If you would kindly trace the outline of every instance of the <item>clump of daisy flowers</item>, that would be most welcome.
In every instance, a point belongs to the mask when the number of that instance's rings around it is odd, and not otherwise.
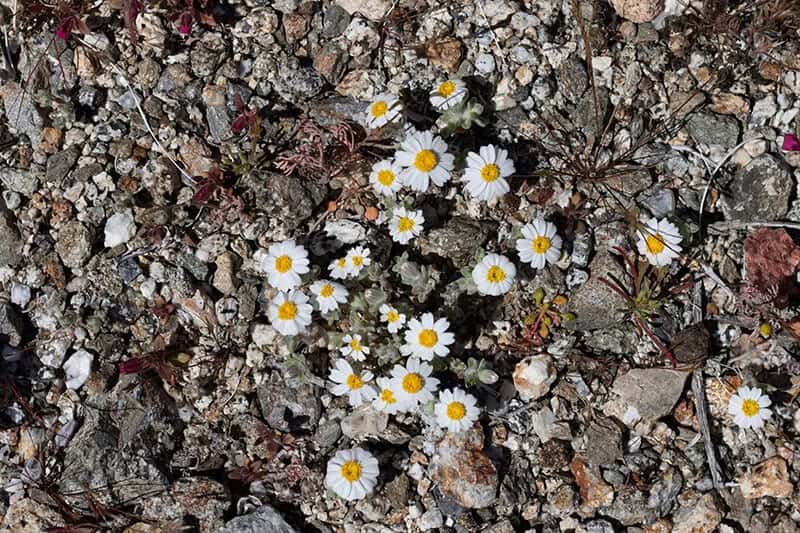
[[[327,390],[352,408],[373,409],[395,416],[407,416],[426,412],[428,421],[448,432],[462,432],[472,427],[481,415],[478,400],[465,389],[476,384],[463,373],[465,386],[441,390],[437,369],[454,367],[438,362],[449,356],[456,340],[448,320],[438,312],[415,312],[408,302],[393,301],[380,282],[389,270],[379,265],[371,266],[376,259],[364,243],[353,243],[322,268],[322,275],[314,276],[306,248],[291,240],[271,245],[260,264],[273,291],[267,315],[276,331],[288,337],[305,334],[316,312],[331,326],[341,323],[342,330],[329,336],[329,347],[335,355],[331,363]],[[461,154],[447,140],[451,134],[481,123],[482,106],[471,99],[468,87],[461,79],[443,79],[429,93],[430,104],[440,115],[433,129],[421,131],[410,125],[388,128],[407,119],[402,100],[389,93],[378,94],[366,107],[363,122],[368,129],[400,134],[395,152],[374,163],[369,171],[369,184],[386,212],[377,218],[380,230],[385,231],[399,247],[411,246],[426,230],[422,208],[425,196],[456,184],[474,207],[494,203],[512,190],[512,177],[518,171],[508,150],[486,141]],[[378,462],[368,450],[356,448],[337,451],[327,464],[325,486],[347,501],[360,500],[375,489],[379,473]],[[561,239],[552,223],[536,219],[522,229],[522,238],[515,242],[520,261],[539,269],[558,261],[561,255]],[[500,296],[512,290],[518,273],[514,258],[502,253],[489,253],[472,267],[472,279],[481,295]],[[469,371],[486,383],[492,372],[474,360]]]

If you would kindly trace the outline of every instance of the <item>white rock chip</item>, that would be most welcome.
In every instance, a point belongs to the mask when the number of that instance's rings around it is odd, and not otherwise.
[[[12,287],[10,292],[11,302],[21,307],[25,307],[29,303],[31,299],[31,289],[26,285],[18,283],[14,283]]]
[[[557,377],[557,372],[549,355],[544,354],[529,357],[518,363],[513,374],[514,384],[522,400],[526,401],[538,399],[546,394]]]
[[[91,372],[91,368],[93,360],[93,355],[85,350],[79,350],[72,355],[63,365],[63,369],[66,375],[66,385],[68,389],[78,389],[86,382]]]
[[[105,228],[105,247],[110,248],[126,243],[136,234],[136,225],[131,211],[128,210],[121,213],[117,213],[108,218]]]
[[[374,21],[381,21],[393,4],[390,0],[336,0],[336,3],[352,15],[358,13]]]

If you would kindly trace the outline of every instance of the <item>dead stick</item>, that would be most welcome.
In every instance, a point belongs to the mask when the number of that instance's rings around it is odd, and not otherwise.
[[[717,459],[715,446],[711,438],[711,433],[708,418],[705,384],[702,373],[702,369],[696,369],[692,375],[692,387],[696,416],[701,435],[703,439],[706,456],[714,488],[719,492],[724,486],[721,469]],[[699,323],[702,319],[702,296],[703,286],[701,282],[694,284],[692,318],[694,323]]]

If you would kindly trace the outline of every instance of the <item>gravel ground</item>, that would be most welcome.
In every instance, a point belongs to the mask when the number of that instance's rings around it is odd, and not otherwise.
[[[0,511],[6,531],[455,532],[791,532],[800,530],[798,438],[800,382],[798,288],[800,209],[800,4],[795,0],[572,0],[274,0],[58,1],[0,0],[0,354]]]

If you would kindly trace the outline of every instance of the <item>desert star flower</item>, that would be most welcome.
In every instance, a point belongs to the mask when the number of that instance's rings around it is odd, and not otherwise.
[[[420,403],[424,403],[433,399],[433,394],[436,390],[439,383],[438,379],[430,377],[433,369],[431,365],[421,362],[417,357],[412,357],[407,360],[405,367],[400,365],[395,365],[391,372],[392,378],[392,386],[401,402],[405,404],[406,408],[412,408]]]
[[[368,452],[360,448],[339,450],[329,461],[326,469],[325,486],[342,498],[348,501],[360,500],[373,491],[379,474],[379,466],[376,458]]]
[[[350,272],[349,275],[354,276],[358,276],[363,268],[371,264],[370,251],[367,247],[359,246],[348,251],[346,258]]]
[[[485,201],[490,201],[501,196],[511,190],[506,178],[515,172],[515,167],[506,150],[497,148],[491,144],[480,148],[479,153],[469,152],[467,156],[467,167],[462,181],[466,183],[465,188],[474,199]]]
[[[347,395],[349,403],[352,407],[357,407],[366,401],[371,401],[378,395],[372,386],[367,384],[373,377],[372,373],[366,370],[358,374],[354,371],[349,363],[344,359],[338,359],[329,376],[334,385],[332,389],[333,394],[339,396]]]
[[[339,349],[343,356],[348,356],[357,361],[362,361],[366,359],[366,355],[370,354],[370,349],[366,346],[362,344],[362,336],[358,334],[352,335],[348,334],[343,337],[344,346]]]
[[[347,289],[339,283],[326,280],[318,280],[311,284],[310,288],[315,297],[321,313],[325,314],[331,311],[338,309],[340,304],[346,303],[348,295]]]
[[[402,186],[400,179],[400,175],[402,168],[394,162],[389,160],[382,160],[372,166],[372,170],[369,180],[375,190],[382,195],[390,196],[399,191]]]
[[[301,275],[309,272],[309,266],[308,254],[305,248],[296,244],[294,240],[290,240],[273,244],[269,248],[267,255],[262,260],[261,267],[268,275],[268,281],[270,285],[282,291],[287,291],[299,287],[301,283]]]
[[[481,294],[496,296],[508,292],[512,286],[516,273],[516,268],[512,262],[504,256],[497,254],[488,254],[475,266],[472,272],[472,278]]]
[[[431,181],[440,187],[450,179],[450,174],[454,167],[454,155],[447,153],[447,145],[443,139],[429,131],[423,132],[413,132],[401,143],[400,148],[396,154],[396,161],[403,169],[401,176],[403,183],[415,191],[426,192]]]
[[[728,413],[733,417],[736,424],[743,428],[753,428],[755,429],[763,427],[765,420],[771,417],[772,413],[768,407],[772,404],[768,396],[763,394],[759,388],[742,386],[730,397],[728,405]]]
[[[268,315],[273,328],[282,335],[291,336],[304,332],[306,328],[311,322],[312,307],[308,302],[308,297],[300,291],[293,290],[287,293],[282,292],[273,298],[268,307]]]
[[[405,404],[401,402],[396,391],[396,386],[391,379],[384,377],[376,379],[379,390],[377,397],[372,402],[372,406],[377,410],[389,414],[393,414],[405,410]]]
[[[439,395],[439,400],[435,406],[434,410],[436,417],[437,423],[442,427],[453,433],[458,433],[470,428],[481,413],[477,406],[477,401],[475,397],[456,387],[455,389],[442,391]]]
[[[398,119],[402,110],[401,104],[398,98],[390,94],[383,93],[376,96],[367,109],[367,124],[369,128],[379,128]]]
[[[445,111],[462,102],[468,96],[468,91],[463,81],[459,80],[446,80],[438,85],[430,94],[429,98],[432,105],[439,111]]]
[[[449,352],[448,346],[454,342],[454,335],[448,331],[449,323],[444,317],[435,321],[432,313],[425,313],[419,320],[415,318],[410,320],[405,335],[405,343],[399,350],[405,355],[412,355],[427,361],[433,360],[434,356],[445,357]]]
[[[348,277],[351,275],[352,269],[347,257],[342,257],[335,260],[329,265],[328,269],[332,278],[336,279],[343,279]]]
[[[406,244],[412,239],[420,234],[422,230],[424,221],[421,210],[408,210],[403,207],[399,207],[393,210],[391,219],[389,222],[389,228],[390,234],[393,240],[401,244]]]
[[[548,263],[556,263],[561,255],[562,239],[558,235],[554,224],[537,218],[531,223],[525,225],[522,229],[523,238],[516,240],[516,247],[521,261],[531,264],[533,268],[542,269]]]
[[[670,264],[674,258],[679,257],[682,248],[680,245],[682,238],[677,227],[671,223],[666,219],[659,220],[655,218],[650,218],[638,232],[639,234],[637,245],[639,252],[646,257],[649,263],[656,266],[666,266]]]
[[[383,304],[380,308],[380,320],[387,323],[387,328],[390,333],[397,333],[402,328],[406,321],[406,315],[401,313],[395,308],[387,304]]]

